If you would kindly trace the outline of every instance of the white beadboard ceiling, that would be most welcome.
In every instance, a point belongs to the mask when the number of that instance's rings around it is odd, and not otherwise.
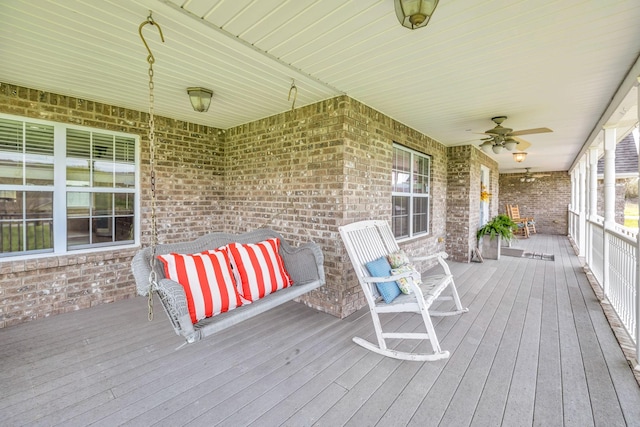
[[[288,97],[292,78],[298,89],[296,107],[345,94],[449,146],[470,143],[479,145],[479,133],[492,128],[491,116],[508,115],[505,126],[518,130],[548,126],[555,132],[524,136],[532,145],[525,163],[516,164],[508,151],[495,156],[502,172],[568,170],[586,142],[599,139],[597,131],[603,124],[619,126],[621,135],[637,123],[637,98],[634,85],[640,51],[640,0],[442,0],[427,27],[413,31],[400,27],[390,0],[0,0],[0,81],[144,111],[148,109],[147,53],[138,35],[138,27],[151,10],[166,39],[162,44],[157,29],[147,24],[142,30],[154,54],[155,114],[226,129],[291,109]],[[188,86],[202,86],[215,91],[211,107],[208,113],[194,113],[185,94]],[[610,102],[621,88],[624,92],[614,104]]]

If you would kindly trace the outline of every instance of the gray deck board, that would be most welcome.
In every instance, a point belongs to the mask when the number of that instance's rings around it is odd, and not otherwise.
[[[461,316],[432,318],[443,349],[451,351],[449,360],[422,363],[397,361],[367,351],[350,341],[354,335],[376,342],[368,310],[362,310],[343,321],[294,302],[289,303],[226,330],[202,342],[177,349],[184,341],[174,334],[159,304],[154,322],[146,321],[146,299],[135,298],[40,320],[0,330],[0,417],[3,426],[37,425],[94,426],[130,425],[189,426],[305,426],[310,425],[387,426],[406,425],[427,426],[564,425],[569,426],[610,425],[640,425],[640,389],[578,261],[565,237],[537,235],[513,244],[528,251],[555,255],[555,261],[508,257],[479,264],[451,263],[463,304],[471,311]],[[406,313],[383,316],[384,329],[421,330],[421,320]],[[391,345],[403,350],[430,351],[429,343],[395,339]]]

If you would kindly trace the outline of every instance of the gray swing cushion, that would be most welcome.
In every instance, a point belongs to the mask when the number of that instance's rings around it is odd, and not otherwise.
[[[154,271],[157,278],[157,293],[177,334],[184,336],[188,342],[194,342],[293,299],[325,284],[323,261],[323,255],[319,246],[312,241],[297,247],[290,246],[280,234],[270,229],[258,229],[244,234],[212,233],[200,237],[190,242],[156,245],[156,256],[171,253],[192,254],[218,248],[231,243],[257,243],[270,238],[279,238],[281,242],[279,252],[287,271],[293,282],[292,286],[279,290],[251,303],[217,315],[203,319],[193,325],[188,309],[184,288],[178,283],[165,277],[161,261],[154,264]],[[151,269],[151,247],[139,251],[133,258],[132,267],[138,294],[144,296],[148,295]]]

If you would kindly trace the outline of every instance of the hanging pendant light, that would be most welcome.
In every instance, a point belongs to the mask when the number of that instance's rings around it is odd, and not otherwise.
[[[402,26],[411,29],[415,29],[425,27],[429,21],[435,9],[438,4],[438,0],[394,0],[396,14],[398,19]]]
[[[515,152],[517,153],[513,153],[513,157],[514,161],[520,163],[524,161],[527,155],[527,153],[525,152]]]
[[[188,87],[187,90],[191,104],[194,110],[200,112],[206,112],[208,111],[213,93],[213,91],[205,88],[199,87]]]

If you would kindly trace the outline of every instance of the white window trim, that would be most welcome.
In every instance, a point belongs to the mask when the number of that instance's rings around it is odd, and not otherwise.
[[[66,224],[62,227],[54,225],[53,236],[54,242],[53,251],[26,253],[21,252],[15,255],[5,254],[0,257],[0,263],[64,255],[78,255],[90,253],[124,250],[139,247],[141,235],[140,207],[141,203],[140,162],[141,158],[140,149],[140,139],[139,135],[99,128],[95,128],[22,116],[4,114],[0,113],[0,118],[10,120],[46,125],[54,127],[54,182],[52,186],[23,185],[19,186],[0,184],[0,190],[36,191],[38,190],[53,191],[53,224]],[[134,177],[135,187],[133,192],[114,187],[105,188],[99,187],[66,187],[66,129],[72,129],[131,138],[135,140],[134,156],[135,168]],[[96,192],[125,193],[134,194],[134,230],[133,243],[112,244],[67,250],[67,213],[66,198],[67,190],[78,192]]]

